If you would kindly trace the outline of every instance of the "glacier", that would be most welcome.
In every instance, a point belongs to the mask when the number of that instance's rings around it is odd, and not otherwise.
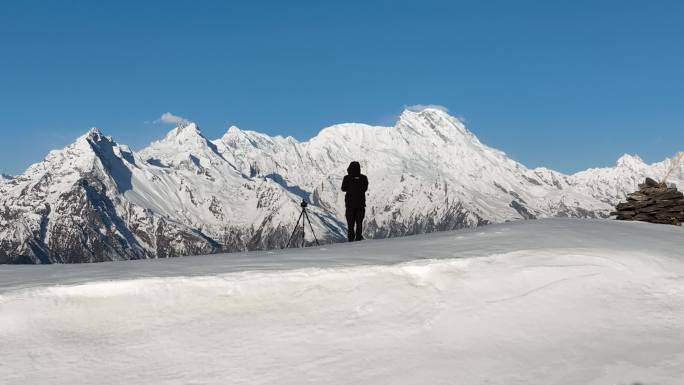
[[[684,231],[681,227],[595,219],[543,219],[490,225],[479,228],[298,249],[247,252],[153,260],[107,262],[95,264],[29,266],[0,265],[0,377],[4,384],[324,384],[570,384],[684,384]]]
[[[271,136],[231,126],[220,139],[207,140],[196,123],[183,122],[163,138],[136,152],[94,128],[64,149],[52,151],[43,161],[30,166],[25,173],[0,182],[0,263],[72,263],[171,257],[283,247],[292,231],[303,199],[308,201],[315,233],[328,244],[345,239],[344,206],[340,183],[350,160],[358,160],[370,181],[364,238],[384,238],[465,228],[516,220],[554,217],[605,218],[620,200],[648,176],[659,180],[674,163],[669,159],[649,165],[636,156],[623,155],[614,166],[567,175],[545,168],[530,169],[501,152],[482,143],[460,120],[437,108],[404,111],[392,128],[350,122],[325,128],[313,138],[301,142],[291,137]],[[684,163],[673,171],[669,182],[680,185],[684,179]]]

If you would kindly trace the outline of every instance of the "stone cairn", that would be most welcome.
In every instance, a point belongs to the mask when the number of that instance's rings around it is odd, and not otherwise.
[[[627,202],[618,203],[616,211],[610,214],[615,215],[617,220],[628,220],[643,221],[652,223],[680,225],[684,222],[684,195],[674,187],[669,187],[664,183],[660,183],[650,178],[646,178],[645,182],[639,185],[639,190],[627,196]]]

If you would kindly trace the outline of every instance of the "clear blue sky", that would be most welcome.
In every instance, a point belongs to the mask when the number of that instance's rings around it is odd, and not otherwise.
[[[246,129],[307,139],[327,125],[348,121],[390,125],[406,104],[439,104],[465,119],[470,129],[485,143],[502,150],[528,166],[548,166],[566,172],[613,164],[622,153],[637,153],[648,161],[658,161],[684,148],[684,1],[370,1],[118,1],[3,1],[0,11],[0,172],[16,174],[40,159],[51,149],[65,146],[93,125],[138,150],[173,127],[169,124],[151,123],[166,111],[197,121],[209,138],[219,138],[231,123]]]

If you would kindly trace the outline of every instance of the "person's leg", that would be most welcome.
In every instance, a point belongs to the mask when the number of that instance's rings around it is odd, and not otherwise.
[[[355,241],[359,241],[364,239],[362,235],[363,224],[363,220],[365,215],[365,208],[362,207],[356,210],[355,217],[356,228],[355,231]]]
[[[354,241],[355,237],[354,224],[355,226],[355,210],[352,208],[347,208],[345,214],[348,227],[348,241]]]

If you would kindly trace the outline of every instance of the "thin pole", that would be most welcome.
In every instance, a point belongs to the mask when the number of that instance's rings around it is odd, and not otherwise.
[[[284,248],[288,248],[291,241],[298,227],[299,222],[302,217],[304,214],[303,210],[297,221],[290,237],[288,240],[287,244]],[[304,226],[304,223],[302,219],[302,223]]]
[[[314,230],[307,212],[305,210],[304,215],[305,213],[305,217],[308,222],[313,235],[316,243],[319,247],[320,246],[319,241],[318,241],[316,236]],[[302,221],[304,228],[304,221]]]

